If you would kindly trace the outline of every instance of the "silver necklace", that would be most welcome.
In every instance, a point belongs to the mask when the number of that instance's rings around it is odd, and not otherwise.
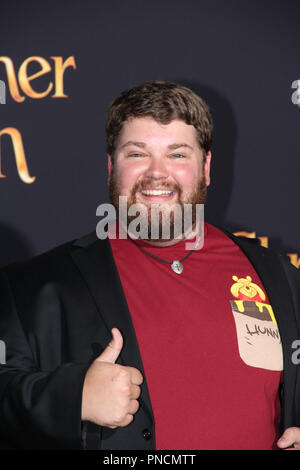
[[[196,248],[197,247],[201,237],[200,237],[196,240],[194,248],[186,255],[186,256],[179,260],[169,261],[160,258],[145,250],[131,239],[130,237],[130,239],[141,251],[147,254],[160,261],[170,264],[172,269],[175,273],[180,274],[183,272],[183,266],[182,262],[186,260],[192,253]]]

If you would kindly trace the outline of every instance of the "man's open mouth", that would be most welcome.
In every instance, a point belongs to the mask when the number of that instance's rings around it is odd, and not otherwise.
[[[146,189],[138,192],[141,194],[143,198],[150,199],[150,198],[159,199],[161,198],[166,199],[173,197],[173,196],[175,193],[175,191],[170,190],[150,189],[148,190]]]

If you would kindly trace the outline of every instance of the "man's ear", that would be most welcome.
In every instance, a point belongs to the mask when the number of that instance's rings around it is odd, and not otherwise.
[[[211,159],[212,155],[210,150],[206,155],[206,160],[204,166],[204,172],[206,180],[206,186],[209,186],[210,184],[210,171]]]
[[[107,186],[109,186],[111,175],[113,165],[111,156],[109,154],[108,156],[108,173]]]

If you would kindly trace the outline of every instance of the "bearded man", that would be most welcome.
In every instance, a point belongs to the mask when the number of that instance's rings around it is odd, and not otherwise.
[[[93,233],[63,245],[33,259],[1,270],[0,299],[0,337],[6,347],[6,360],[0,369],[0,439],[2,448],[69,449],[272,449],[300,446],[300,380],[293,345],[299,334],[300,279],[298,271],[281,256],[246,239],[238,238],[224,230],[203,222],[196,209],[203,206],[210,181],[211,146],[213,125],[209,109],[203,100],[189,89],[174,83],[157,81],[144,83],[121,94],[109,107],[106,126],[108,162],[108,183],[111,201],[116,211],[120,214],[120,201],[126,199],[128,214],[108,227],[106,239]],[[192,218],[185,217],[187,208],[192,208]]]

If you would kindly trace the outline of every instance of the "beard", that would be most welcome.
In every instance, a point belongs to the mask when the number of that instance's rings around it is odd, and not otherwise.
[[[182,189],[179,184],[169,185],[171,184],[159,183],[159,187],[168,191],[176,191],[177,195],[177,199],[173,204],[165,203],[160,203],[142,202],[137,199],[137,192],[146,189],[154,189],[158,184],[157,180],[151,179],[144,180],[135,184],[130,192],[127,202],[128,211],[133,204],[141,205],[147,208],[146,214],[145,210],[140,212],[139,220],[140,226],[144,228],[143,235],[137,238],[164,241],[170,241],[176,238],[185,238],[184,234],[195,227],[199,221],[199,214],[196,207],[204,204],[207,196],[207,190],[205,174],[203,174],[191,192],[183,200]],[[112,166],[109,182],[109,194],[111,202],[119,214],[119,197],[122,196],[114,168],[114,166]],[[191,214],[189,226],[184,226],[184,219],[186,208],[186,204],[190,205]],[[137,215],[128,215],[124,224],[128,224],[125,228],[128,234],[130,232],[129,227],[132,222],[137,219]],[[167,236],[164,228],[167,221],[169,228],[169,232]]]

